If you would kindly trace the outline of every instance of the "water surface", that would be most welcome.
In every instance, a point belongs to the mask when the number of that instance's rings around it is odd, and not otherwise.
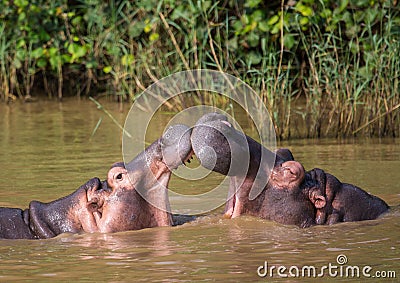
[[[223,219],[218,210],[193,222],[177,227],[165,227],[111,234],[89,234],[75,235],[65,234],[48,240],[0,240],[0,282],[16,281],[49,282],[59,281],[128,282],[186,282],[192,280],[199,282],[215,281],[224,282],[288,282],[287,278],[279,278],[275,269],[274,278],[257,276],[257,268],[267,262],[269,266],[300,267],[310,264],[318,269],[330,264],[338,266],[337,259],[338,255],[346,255],[348,262],[342,266],[371,266],[371,275],[375,275],[375,271],[395,271],[400,277],[400,181],[400,141],[396,139],[382,139],[328,140],[296,140],[279,145],[291,149],[296,159],[304,164],[307,170],[318,167],[337,176],[340,180],[353,183],[382,198],[393,207],[390,213],[377,220],[300,229],[250,217],[242,217],[232,220]],[[122,159],[121,148],[121,130],[90,101],[68,100],[62,103],[42,101],[30,104],[0,105],[0,206],[26,208],[31,200],[50,201],[69,194],[94,175],[104,179],[111,164]],[[171,188],[177,191],[194,194],[206,186],[214,186],[222,177],[212,173],[208,178],[195,183],[172,177]],[[122,125],[130,106],[103,102],[105,106]],[[148,138],[155,139],[160,135],[169,116],[165,114],[164,122],[155,123]],[[349,280],[343,276],[330,276],[326,270],[324,278],[330,280]],[[93,134],[100,119],[101,124]],[[390,282],[396,279],[385,279]]]

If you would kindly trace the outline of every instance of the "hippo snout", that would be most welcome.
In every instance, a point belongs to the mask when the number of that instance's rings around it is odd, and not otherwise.
[[[160,141],[162,150],[162,155],[164,163],[171,169],[176,169],[180,165],[190,158],[193,153],[190,139],[192,131],[187,125],[178,124],[169,127],[165,132]]]
[[[102,181],[101,182],[99,178],[93,178],[90,180],[84,185],[87,193],[87,205],[88,209],[92,212],[97,211],[103,207],[105,197],[109,195],[112,191],[108,186],[106,181]]]

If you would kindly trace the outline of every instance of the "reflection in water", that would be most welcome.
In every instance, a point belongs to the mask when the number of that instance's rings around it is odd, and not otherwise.
[[[272,281],[257,276],[257,268],[266,261],[271,265],[298,266],[336,264],[336,257],[341,254],[346,255],[350,265],[370,265],[375,270],[396,270],[400,277],[400,177],[398,171],[400,164],[400,140],[373,140],[333,140],[311,141],[295,140],[281,145],[292,149],[296,159],[303,163],[307,170],[318,166],[347,182],[353,183],[382,198],[394,207],[390,212],[377,220],[300,229],[246,216],[231,220],[222,218],[219,209],[214,213],[177,227],[165,227],[111,234],[84,234],[78,235],[64,234],[52,239],[35,241],[21,240],[0,240],[0,282],[29,280],[43,282],[65,281],[128,282],[162,282],[201,281],[237,282]],[[121,160],[121,131],[89,102],[73,100],[62,104],[45,102],[7,106],[0,103],[0,149],[1,169],[0,205],[25,208],[31,200],[50,201],[66,195],[94,176],[104,179],[111,163]],[[172,177],[171,184],[178,192],[192,194],[203,192],[207,186],[213,187],[221,178],[211,177],[194,183]],[[123,124],[128,108],[121,112],[115,104],[105,104],[106,108]],[[148,136],[157,138],[162,132],[161,125],[157,123]],[[103,121],[93,137],[92,132],[101,116]],[[276,278],[278,282],[288,282],[282,278]]]
[[[109,234],[103,234],[97,233],[93,234],[69,235],[61,236],[60,239],[63,244],[69,244],[73,246],[77,245],[87,249],[93,249],[97,250],[100,246],[103,252],[92,255],[82,255],[82,259],[122,259],[133,258],[137,260],[141,257],[146,258],[158,257],[170,255],[172,253],[169,247],[169,237],[170,229],[163,227],[151,229],[151,233],[146,229],[138,231],[132,231]],[[145,252],[138,254],[134,252],[143,248],[145,248]]]

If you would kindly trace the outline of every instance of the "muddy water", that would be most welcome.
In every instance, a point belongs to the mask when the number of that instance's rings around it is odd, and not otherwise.
[[[393,270],[400,279],[400,162],[400,140],[386,139],[374,140],[324,140],[320,141],[298,140],[280,145],[290,148],[297,159],[308,169],[319,167],[335,175],[341,180],[356,184],[388,202],[393,208],[391,212],[378,220],[301,229],[291,226],[286,226],[250,217],[243,217],[233,220],[222,219],[217,211],[194,222],[171,228],[156,228],[112,234],[61,235],[53,239],[32,241],[22,240],[0,240],[0,282],[20,281],[45,282],[63,281],[92,282],[166,282],[207,281],[234,282],[299,281],[300,278],[280,278],[277,269],[285,276],[296,275],[297,269],[301,278],[303,266],[315,267],[316,275],[320,274],[331,281],[346,280],[346,267],[351,278],[353,272],[347,267],[356,268],[360,271],[360,280],[365,280],[362,273],[364,267],[365,275],[393,277]],[[91,102],[74,100],[62,103],[44,102],[29,104],[0,105],[0,206],[26,208],[30,200],[50,201],[70,193],[94,175],[104,179],[109,166],[114,162],[121,160],[121,132],[110,119]],[[177,191],[194,193],[204,186],[211,186],[219,181],[219,176],[213,175],[200,182],[188,182],[175,178],[170,183]],[[105,106],[117,120],[123,123],[128,110],[128,105],[122,108],[106,102]],[[151,137],[155,138],[162,132],[158,125],[152,129]],[[340,265],[337,260],[338,255],[347,256],[347,263]],[[375,277],[368,279],[372,282],[378,281]],[[310,274],[306,270],[303,279]],[[100,119],[101,123],[93,134]]]

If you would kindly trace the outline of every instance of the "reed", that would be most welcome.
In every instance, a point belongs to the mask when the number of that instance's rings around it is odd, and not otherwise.
[[[9,96],[27,97],[36,89],[47,89],[49,97],[56,96],[60,99],[69,91],[71,95],[101,98],[105,96],[116,100],[133,102],[140,93],[157,80],[179,71],[194,69],[211,69],[226,72],[242,79],[257,91],[268,108],[274,123],[278,138],[283,139],[299,137],[400,136],[399,94],[400,54],[399,28],[400,18],[398,8],[381,1],[353,4],[338,8],[326,6],[329,1],[288,1],[226,1],[222,3],[209,1],[158,1],[145,0],[138,2],[123,0],[100,1],[94,0],[68,1],[61,0],[51,1],[41,0],[38,6],[24,1],[2,2],[4,24],[0,25],[0,74],[1,100],[7,100]],[[232,110],[232,102],[220,95],[194,92],[177,97],[164,105],[168,111],[178,111],[193,105],[204,104]]]
[[[313,26],[313,38],[306,38],[302,34],[302,44],[309,60],[309,75],[305,76],[304,81],[305,86],[303,90],[306,97],[306,105],[309,118],[307,122],[309,131],[306,136],[311,137],[332,136],[339,137],[363,135],[372,136],[399,136],[399,114],[396,110],[399,102],[398,84],[399,76],[399,57],[394,55],[399,49],[400,45],[392,31],[391,21],[388,25],[382,26],[379,36],[371,32],[371,26],[366,26],[365,31],[359,36],[355,36],[349,41],[330,33],[321,32],[318,26]],[[355,50],[361,47],[365,50]]]
[[[4,101],[8,99],[9,94],[10,90],[9,83],[9,75],[7,71],[8,70],[7,55],[8,44],[7,39],[5,35],[5,24],[0,25],[0,87],[2,91],[0,91],[0,98]]]

